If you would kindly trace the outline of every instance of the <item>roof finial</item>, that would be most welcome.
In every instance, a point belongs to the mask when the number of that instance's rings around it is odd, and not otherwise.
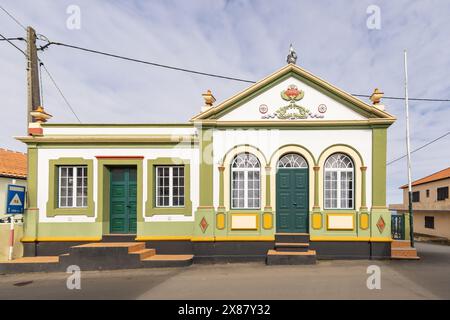
[[[290,64],[296,64],[297,59],[297,55],[292,45],[293,44],[290,44],[289,55],[288,53],[287,59],[287,63]]]
[[[205,103],[203,107],[202,106],[202,111],[203,111],[207,110],[213,107],[213,105],[216,100],[211,91],[212,90],[207,90],[206,92],[202,94],[202,95],[204,99],[204,103]]]

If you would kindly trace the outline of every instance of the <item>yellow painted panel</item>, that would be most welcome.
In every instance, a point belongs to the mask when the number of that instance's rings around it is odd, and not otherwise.
[[[216,225],[217,229],[222,230],[225,228],[225,215],[224,213],[220,213],[216,215]]]
[[[317,230],[322,228],[322,214],[318,213],[314,213],[312,216],[312,227]]]
[[[311,236],[310,239],[312,241],[343,241],[364,242],[392,242],[392,238],[377,238],[367,237],[347,236]]]
[[[369,215],[366,213],[364,213],[360,215],[360,228],[364,230],[368,229],[369,227]]]
[[[190,236],[166,236],[160,235],[162,236],[137,236],[135,240],[138,241],[159,241],[157,240],[166,241],[180,241],[184,240],[189,241],[193,238]]]
[[[191,240],[193,242],[214,242],[215,240],[215,238],[213,237],[203,237],[199,236],[197,237],[192,237]]]
[[[274,236],[218,236],[214,239],[217,241],[274,241]]]
[[[266,229],[272,229],[273,227],[273,215],[270,213],[264,213],[263,216],[263,228]]]
[[[80,238],[72,237],[39,237],[38,236],[37,241],[42,242],[76,242],[80,241],[81,242],[85,241],[92,242],[101,241],[103,237],[78,237]],[[27,239],[23,239],[22,242],[26,242]]]

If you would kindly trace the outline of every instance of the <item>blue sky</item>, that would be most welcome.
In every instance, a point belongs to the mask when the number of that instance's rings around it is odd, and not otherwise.
[[[2,0],[1,4],[26,25],[30,25],[50,39],[171,65],[242,78],[258,80],[283,66],[289,43],[293,43],[299,55],[297,64],[350,93],[369,94],[378,86],[389,96],[403,96],[403,48],[409,51],[410,97],[450,98],[450,84],[448,78],[450,67],[450,19],[450,1],[435,0],[407,1],[322,0],[314,1],[206,1],[100,1]],[[83,122],[184,122],[199,111],[202,104],[201,93],[211,88],[219,102],[248,86],[244,83],[203,77],[114,60],[54,46],[39,55],[53,75]],[[0,146],[25,152],[25,147],[11,137],[24,134],[26,123],[26,77],[24,56],[4,42],[0,42],[0,92],[3,120],[0,129]],[[412,148],[417,147],[449,131],[450,103],[411,102],[411,124]],[[450,135],[440,141],[413,155],[413,179],[450,166]],[[388,131],[388,160],[405,154],[405,137],[404,105],[402,101],[384,100],[388,111],[399,119]],[[44,74],[44,106],[54,117],[53,122],[72,122],[76,120]],[[406,163],[403,159],[388,167],[388,202],[401,202],[401,193],[397,187],[406,182]],[[24,36],[24,31],[0,11],[0,32],[10,37]],[[381,8],[381,30],[369,30],[366,25],[367,7],[375,4]],[[81,10],[81,30],[71,30],[66,27],[68,5],[78,5]]]

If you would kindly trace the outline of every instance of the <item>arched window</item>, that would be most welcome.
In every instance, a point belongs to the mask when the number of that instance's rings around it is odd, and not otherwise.
[[[301,156],[297,154],[293,153],[289,154],[287,154],[282,157],[278,162],[278,168],[308,168],[308,165],[305,159]]]
[[[232,183],[231,191],[232,195],[231,203],[232,209],[260,209],[260,164],[257,158],[253,154],[247,153],[239,153],[233,160],[231,165]]]
[[[335,153],[328,158],[325,163],[325,209],[353,209],[354,205],[354,166],[350,157],[342,153]]]

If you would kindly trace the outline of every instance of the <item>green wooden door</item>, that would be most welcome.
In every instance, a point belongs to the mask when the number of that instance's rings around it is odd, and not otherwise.
[[[277,173],[276,180],[276,217],[277,233],[308,233],[308,221],[309,214],[308,191],[309,187],[308,182],[308,169],[288,169],[280,168]]]
[[[136,204],[137,184],[137,172],[136,168],[130,167],[113,167],[110,171],[110,232],[115,233],[132,234],[136,233],[136,224],[137,226],[136,215],[137,208]]]

